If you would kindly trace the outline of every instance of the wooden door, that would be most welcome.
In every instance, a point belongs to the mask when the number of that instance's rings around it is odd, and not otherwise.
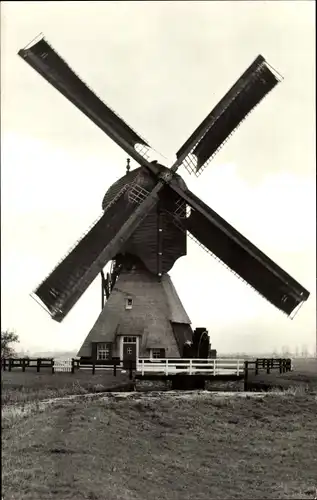
[[[137,347],[136,343],[124,343],[123,346],[123,367],[127,369],[130,367],[131,362],[132,360],[132,364],[134,370],[136,366],[136,347]]]

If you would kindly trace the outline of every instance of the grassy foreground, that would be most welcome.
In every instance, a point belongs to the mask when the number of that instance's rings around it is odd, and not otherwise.
[[[28,370],[24,373],[20,370],[2,372],[1,390],[1,399],[2,405],[13,404],[20,404],[63,396],[96,392],[102,392],[110,390],[127,390],[132,387],[127,373],[122,373],[118,368],[116,377],[114,377],[111,370],[98,372],[94,375],[88,372],[78,371],[74,374],[68,373],[56,373],[52,375],[49,369],[43,369],[39,374],[34,370]],[[293,387],[309,391],[317,391],[317,359],[296,359],[294,363],[294,371],[280,374],[275,371],[268,375],[263,372],[256,377],[250,372],[250,388],[257,390],[262,390],[279,387],[285,389]],[[212,390],[243,390],[243,382],[221,383],[217,381],[206,383],[206,388]],[[165,383],[139,383],[136,388],[165,389]]]
[[[280,374],[276,371],[272,371],[272,373],[268,375],[262,372],[258,375],[250,374],[250,386],[255,388],[256,390],[260,390],[271,387],[276,387],[281,389],[300,388],[309,392],[317,392],[317,358],[311,358],[305,359],[301,358],[293,359],[293,371]]]
[[[65,372],[52,374],[50,370],[42,370],[38,373],[34,370],[26,370],[24,373],[20,370],[6,371],[1,373],[1,399],[2,405],[13,404],[21,404],[69,395],[82,394],[96,392],[102,392],[108,390],[127,390],[131,383],[127,374],[118,369],[116,378],[111,371],[106,371],[98,372],[94,375],[88,372],[78,371],[74,374]]]
[[[260,397],[219,396],[208,393],[175,396],[169,393],[152,395],[134,393],[125,398],[110,394],[103,398],[59,403],[43,410],[28,414],[16,415],[4,412],[2,420],[2,489],[5,500],[79,500],[84,499],[97,500],[201,500],[242,498],[247,499],[315,499],[317,484],[317,401],[314,395],[266,394]]]

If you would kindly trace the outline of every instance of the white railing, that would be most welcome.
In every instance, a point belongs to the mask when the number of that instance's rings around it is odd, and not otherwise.
[[[244,359],[231,359],[227,358],[219,359],[186,359],[180,358],[170,359],[160,359],[138,358],[137,361],[136,371],[142,375],[153,373],[168,375],[173,375],[182,373],[191,375],[200,374],[206,374],[215,376],[220,375],[244,375]]]
[[[71,372],[72,366],[72,360],[70,359],[56,359],[55,357],[54,362],[54,371],[57,372]]]

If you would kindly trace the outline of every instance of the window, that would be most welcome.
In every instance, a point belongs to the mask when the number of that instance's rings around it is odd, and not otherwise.
[[[111,358],[111,344],[105,343],[98,343],[97,346],[97,360],[107,360]]]
[[[137,340],[136,336],[124,336],[123,338],[123,342],[126,343],[136,343],[137,341]]]
[[[128,309],[132,309],[133,301],[131,297],[127,297],[129,298],[126,298],[125,304],[125,308]]]
[[[164,358],[165,356],[165,349],[152,349],[151,352],[151,357],[154,359]]]

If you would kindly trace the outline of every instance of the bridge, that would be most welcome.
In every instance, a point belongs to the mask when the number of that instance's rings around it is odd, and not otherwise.
[[[268,375],[273,369],[277,370],[281,373],[292,370],[292,363],[291,359],[273,358],[258,358],[255,360],[250,360],[226,358],[204,359],[186,359],[182,358],[174,359],[160,359],[138,358],[136,364],[136,368],[134,378],[140,380],[171,380],[173,389],[204,389],[206,380],[224,380],[231,381],[244,379],[244,390],[248,390],[248,379],[251,370],[256,376],[260,372],[265,370]]]
[[[193,359],[177,358],[173,359],[169,358],[163,359],[138,358],[136,364],[135,377],[147,379],[154,378],[169,378],[178,375],[201,375],[205,378],[225,378],[229,377],[232,379],[243,378],[245,371],[245,361],[241,359],[218,358],[214,359]]]

